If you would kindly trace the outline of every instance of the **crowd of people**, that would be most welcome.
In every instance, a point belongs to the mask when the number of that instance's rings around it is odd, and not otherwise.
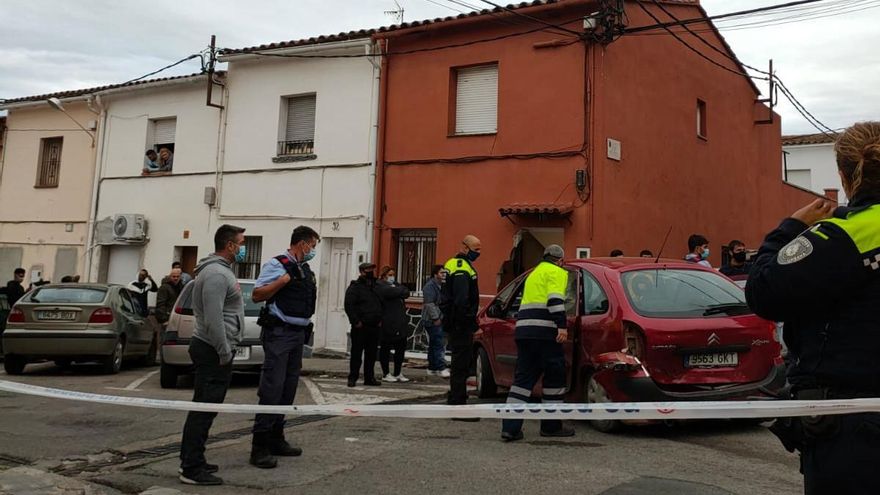
[[[752,263],[748,260],[749,254],[744,241],[733,239],[724,247],[727,252],[719,271],[729,277],[748,276]],[[688,239],[688,251],[683,259],[687,262],[693,263],[712,268],[711,264],[708,259],[710,255],[709,239],[700,234],[692,234]],[[609,257],[625,257],[624,252],[620,249],[614,249],[610,252]],[[654,258],[652,251],[645,249],[640,252],[639,257],[646,258]]]

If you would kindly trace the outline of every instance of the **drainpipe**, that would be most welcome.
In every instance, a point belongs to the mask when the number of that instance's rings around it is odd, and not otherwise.
[[[97,218],[100,192],[100,187],[103,176],[104,152],[108,115],[104,104],[100,95],[96,95],[95,100],[96,108],[100,109],[100,130],[98,137],[96,148],[95,168],[92,193],[91,198],[91,209],[89,219],[87,223],[86,262],[85,277],[87,281],[95,281],[92,276],[93,262],[93,254],[95,238],[95,230]]]
[[[390,41],[386,39],[380,41],[382,56],[380,74],[379,111],[376,164],[376,202],[374,210],[374,220],[373,255],[371,261],[375,263],[381,263],[382,232],[384,225],[384,209],[385,187],[384,179],[385,169],[385,152],[387,117],[388,67],[388,52]]]
[[[376,199],[377,193],[376,189],[377,163],[377,147],[379,124],[378,126],[379,110],[379,94],[381,83],[381,64],[376,62],[372,57],[367,59],[373,67],[373,78],[371,92],[371,109],[370,120],[371,130],[369,140],[367,156],[372,160],[373,166],[370,174],[371,182],[371,192],[370,201],[367,212],[365,235],[366,237],[366,245],[368,249],[373,247],[375,235],[374,229],[376,220],[375,213]],[[366,52],[371,53],[376,48],[371,41],[365,45]]]

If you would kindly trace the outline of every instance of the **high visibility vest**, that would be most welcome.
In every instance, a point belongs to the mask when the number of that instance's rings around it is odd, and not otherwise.
[[[542,261],[529,275],[526,279],[520,307],[518,312],[515,333],[515,339],[528,339],[555,340],[558,328],[566,328],[565,296],[568,285],[568,272],[563,268],[553,263]]]

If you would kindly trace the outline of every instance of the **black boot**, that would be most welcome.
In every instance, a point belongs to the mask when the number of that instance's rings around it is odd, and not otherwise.
[[[252,449],[249,463],[261,469],[269,469],[277,467],[277,460],[272,455],[270,451],[270,434],[266,432],[255,433],[253,434]]]
[[[273,428],[269,446],[271,454],[275,456],[295,457],[302,455],[302,449],[292,446],[285,440],[283,428],[277,428]]]

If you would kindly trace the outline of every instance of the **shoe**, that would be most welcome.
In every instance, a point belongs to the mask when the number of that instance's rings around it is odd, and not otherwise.
[[[545,437],[570,437],[575,435],[575,430],[571,428],[562,427],[560,430],[552,432],[548,432],[541,430],[540,432],[540,436]]]
[[[396,382],[399,380],[398,379],[389,373],[382,378],[383,381],[388,382]]]
[[[365,379],[364,384],[366,386],[381,386],[382,384],[381,382],[374,379],[366,381]]]
[[[302,449],[300,448],[291,446],[287,441],[283,439],[273,441],[270,447],[270,454],[274,456],[293,457],[297,457],[302,455]]]
[[[277,467],[277,461],[271,453],[269,448],[270,436],[268,432],[262,432],[260,433],[254,433],[252,443],[252,448],[250,456],[249,463],[254,466],[263,469],[269,469]]]
[[[440,372],[435,370],[430,370],[429,368],[426,373],[427,376],[436,376],[440,375]]]
[[[446,378],[446,379],[450,378],[451,374],[448,368],[446,368],[444,369],[438,373],[442,378]]]
[[[220,478],[203,470],[201,470],[191,474],[180,474],[179,479],[182,483],[190,485],[208,486],[219,485],[223,485],[223,480]]]
[[[517,431],[516,433],[502,432],[501,435],[502,441],[507,442],[512,442],[522,440],[524,436],[522,431]]]
[[[397,382],[406,383],[411,381],[410,379],[406,377],[401,373],[395,377],[394,377]]]
[[[356,379],[348,379],[347,386],[350,388],[352,388],[356,386]]]
[[[202,468],[203,471],[207,473],[211,474],[215,473],[219,471],[219,466],[215,464],[206,463]],[[179,469],[178,467],[178,474],[183,474],[184,470],[181,466]]]
[[[452,418],[453,421],[466,422],[478,422],[482,419],[478,417],[468,417],[466,418]]]

